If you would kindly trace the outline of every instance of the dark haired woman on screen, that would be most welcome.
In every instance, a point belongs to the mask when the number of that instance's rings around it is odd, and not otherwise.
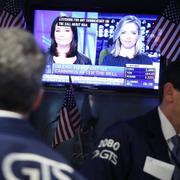
[[[51,39],[51,45],[49,51],[48,61],[48,65],[50,65],[54,63],[63,64],[91,64],[91,60],[87,57],[78,51],[78,38],[77,27],[73,26],[61,26],[58,24],[59,20],[60,17],[57,17],[53,22],[51,28],[51,35],[50,33]]]
[[[126,66],[126,64],[152,64],[151,58],[146,55],[141,53],[141,22],[138,18],[134,16],[129,15],[124,17],[123,17],[118,24],[114,32],[113,38],[113,42],[114,44],[113,49],[110,54],[109,54],[104,57],[102,65],[117,66]]]

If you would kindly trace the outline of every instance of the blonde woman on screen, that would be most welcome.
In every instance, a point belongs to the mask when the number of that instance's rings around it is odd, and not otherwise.
[[[126,64],[152,64],[151,58],[150,58],[146,55],[142,53],[141,52],[141,22],[137,17],[130,15],[123,17],[119,22],[114,32],[113,39],[114,47],[111,53],[104,57],[102,65],[117,66],[126,66]]]

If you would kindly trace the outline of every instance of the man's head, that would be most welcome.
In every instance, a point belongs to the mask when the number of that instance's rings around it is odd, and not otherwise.
[[[180,59],[179,57],[176,61],[172,62],[166,67],[164,68],[166,69],[163,69],[161,77],[160,85],[161,93],[160,101],[162,101],[164,94],[163,92],[165,84],[167,83],[171,83],[175,89],[179,90],[180,92],[180,77],[179,79],[180,75]]]
[[[0,29],[0,109],[16,111],[22,113],[26,113],[30,111],[37,97],[41,87],[41,79],[46,63],[43,55],[37,46],[33,37],[31,34],[23,30],[17,29]]]
[[[180,60],[179,58],[175,61],[170,63],[164,71],[161,78],[161,91],[162,93],[161,104],[160,106],[163,111],[168,119],[169,119],[177,131],[178,132],[180,132]]]

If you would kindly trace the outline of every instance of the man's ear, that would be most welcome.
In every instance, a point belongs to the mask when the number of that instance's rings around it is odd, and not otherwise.
[[[40,106],[44,93],[44,89],[42,88],[40,88],[34,101],[32,105],[32,111],[34,111]]]
[[[174,89],[173,84],[168,82],[168,84],[167,82],[164,86],[164,92],[163,92],[165,100],[167,101],[165,102],[170,102],[168,103],[173,102],[174,98],[173,100],[174,94]]]

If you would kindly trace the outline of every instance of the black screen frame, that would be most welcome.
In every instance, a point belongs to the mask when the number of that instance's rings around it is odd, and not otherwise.
[[[27,5],[26,6],[26,18],[28,15],[27,22],[27,28],[32,34],[34,28],[33,24],[34,16],[34,10],[52,10],[73,11],[83,11],[100,12],[111,13],[142,14],[149,14],[156,15],[160,14],[161,8],[153,9],[148,9],[147,7],[143,9],[140,7],[135,9],[135,6],[134,8],[125,6],[127,5],[122,6],[121,4],[121,8],[110,8],[113,6],[111,6],[107,3],[102,4],[97,2],[94,4],[90,2],[88,2],[85,6],[84,2],[82,5],[82,2],[78,1],[78,3],[74,2],[68,2],[68,0],[65,4],[65,2],[61,3],[57,3],[55,6],[55,3],[32,2]],[[114,86],[96,86],[80,85],[76,84],[75,83],[74,88],[79,91],[98,92],[105,92],[103,93],[110,92],[123,92],[144,93],[153,94],[157,95],[158,93],[158,89],[154,89],[142,88],[134,87]],[[52,83],[48,83],[44,82],[43,85],[45,89],[65,89],[63,88],[69,85],[67,84],[63,84],[59,85]],[[161,72],[164,66],[164,61],[163,63],[160,57],[160,72],[159,77],[160,79]]]

